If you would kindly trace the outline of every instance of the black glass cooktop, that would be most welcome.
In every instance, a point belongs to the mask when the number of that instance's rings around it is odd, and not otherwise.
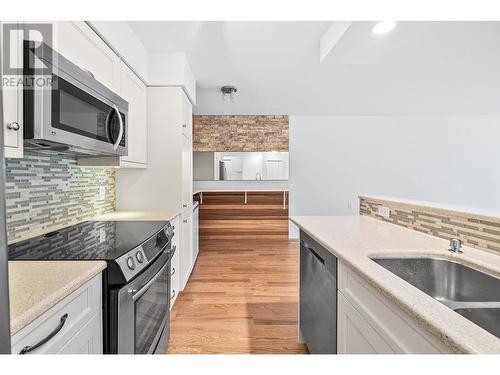
[[[161,230],[168,222],[154,221],[88,221],[65,228],[58,231],[9,245],[8,251],[10,260],[101,260],[112,261],[139,245]]]

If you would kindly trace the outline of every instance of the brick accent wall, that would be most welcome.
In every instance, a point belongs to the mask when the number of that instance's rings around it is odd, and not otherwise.
[[[462,240],[465,245],[484,250],[500,255],[500,218],[496,217],[477,214],[416,204],[371,197],[360,196],[360,214],[372,217],[401,226],[445,239],[458,238]],[[378,214],[378,206],[384,206],[390,208],[390,215],[387,219]]]
[[[193,118],[193,151],[288,151],[288,142],[289,138],[288,125],[288,116],[284,115],[273,116],[259,115],[195,115]]]

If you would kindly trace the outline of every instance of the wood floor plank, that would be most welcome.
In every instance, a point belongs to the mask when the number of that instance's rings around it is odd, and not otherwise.
[[[184,291],[179,296],[171,314],[169,353],[188,354],[301,354],[307,353],[306,347],[297,341],[297,312],[298,290],[297,281],[298,243],[279,236],[269,239],[255,237],[251,239],[203,239],[200,243],[200,253],[192,274]]]

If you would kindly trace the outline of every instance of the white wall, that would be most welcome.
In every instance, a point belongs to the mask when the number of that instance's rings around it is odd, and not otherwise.
[[[434,202],[479,209],[500,212],[500,116],[298,116],[294,116],[289,119],[290,145],[290,215],[327,214],[346,214],[359,212],[358,194],[373,194]]]

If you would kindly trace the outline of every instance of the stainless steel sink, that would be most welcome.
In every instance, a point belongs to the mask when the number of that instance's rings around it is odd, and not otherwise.
[[[452,302],[500,302],[500,280],[487,274],[455,262],[436,258],[380,258],[372,260],[419,289],[443,303]]]
[[[463,309],[461,308],[454,311],[481,327],[495,336],[500,338],[500,308],[467,308]]]
[[[500,338],[500,279],[453,261],[436,258],[372,258],[372,260],[409,283],[486,330]]]

